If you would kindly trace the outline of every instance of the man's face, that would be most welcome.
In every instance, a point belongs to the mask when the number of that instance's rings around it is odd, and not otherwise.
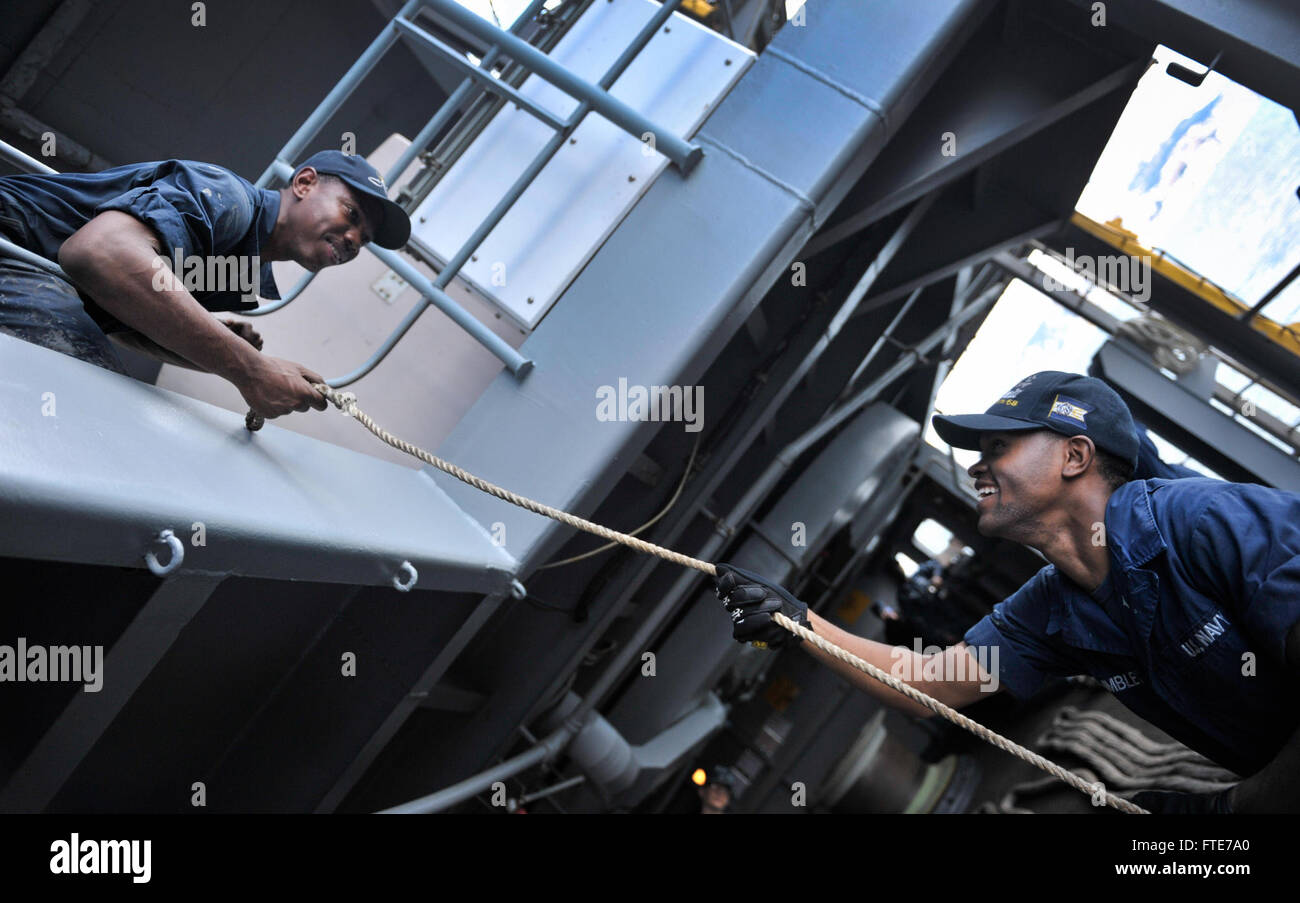
[[[720,784],[714,783],[702,788],[701,795],[705,808],[719,812],[725,810],[729,804],[731,795],[728,789]]]
[[[996,432],[982,434],[980,441],[981,458],[968,470],[981,497],[977,503],[978,529],[981,534],[1018,540],[1032,536],[1042,514],[1058,500],[1061,486],[1061,445],[1054,434],[1047,429],[1027,432]]]
[[[377,211],[368,198],[364,200],[345,183],[335,178],[321,178],[309,167],[295,176],[291,188],[297,201],[287,213],[290,258],[314,273],[323,268],[348,262],[356,256],[362,245],[371,241]]]

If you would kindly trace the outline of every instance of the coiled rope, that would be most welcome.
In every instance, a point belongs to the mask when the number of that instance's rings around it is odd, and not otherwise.
[[[383,442],[497,498],[564,524],[715,577],[716,569],[714,565],[603,526],[496,486],[387,432],[357,406],[355,393],[340,392],[325,384],[313,384],[314,388],[339,409],[356,420]],[[1128,814],[1149,814],[1146,810],[1105,790],[1099,783],[1091,782],[976,722],[961,713],[823,638],[777,611],[773,616],[776,623],[835,658],[846,663],[998,748],[1042,770],[1095,799],[1104,796],[1105,804]],[[250,411],[245,424],[251,431],[261,428],[262,418]]]

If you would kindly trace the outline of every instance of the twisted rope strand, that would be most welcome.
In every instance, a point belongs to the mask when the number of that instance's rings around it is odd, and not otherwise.
[[[323,384],[316,384],[315,388],[337,407],[354,418],[385,443],[425,462],[480,490],[515,505],[556,520],[567,525],[628,546],[642,553],[655,555],[680,565],[713,574],[713,565],[611,529],[517,494],[488,482],[405,441],[392,435],[378,425],[356,405],[354,393],[339,392]]]
[[[773,617],[782,627],[810,642],[831,656],[850,665],[997,747],[1048,773],[1090,797],[1097,787],[1085,779],[978,723],[963,714],[825,639],[777,611]],[[1149,814],[1146,810],[1107,791],[1105,795],[1106,804],[1128,814]]]
[[[313,387],[340,410],[352,417],[383,442],[493,496],[567,525],[715,577],[717,568],[711,563],[691,557],[603,526],[517,494],[488,482],[384,430],[357,406],[355,393],[336,391],[323,383]],[[1092,796],[1097,788],[1093,783],[976,722],[952,708],[832,643],[778,612],[773,615],[776,623],[835,658],[848,664],[991,744],[1044,771],[1083,793]],[[1149,814],[1146,810],[1107,791],[1104,795],[1106,805],[1129,814]],[[250,410],[246,423],[252,430],[255,416]]]

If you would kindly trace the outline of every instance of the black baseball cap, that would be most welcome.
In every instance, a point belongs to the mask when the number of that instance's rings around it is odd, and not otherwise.
[[[1086,435],[1100,448],[1135,466],[1140,444],[1131,412],[1118,394],[1100,379],[1058,371],[1042,371],[1026,377],[981,414],[947,416],[935,415],[931,421],[940,437],[952,447],[978,450],[980,435],[987,432],[1016,432],[1047,428],[1066,436]]]
[[[411,230],[410,218],[403,208],[388,198],[386,185],[381,175],[362,157],[355,155],[347,155],[335,150],[326,150],[314,154],[297,167],[295,173],[310,165],[317,173],[336,175],[354,189],[379,201],[383,210],[382,222],[372,224],[374,242],[381,247],[393,250],[401,249],[408,241]]]
[[[718,765],[708,774],[706,786],[716,784],[724,787],[734,796],[740,793],[744,787],[744,781],[734,769],[724,765]]]

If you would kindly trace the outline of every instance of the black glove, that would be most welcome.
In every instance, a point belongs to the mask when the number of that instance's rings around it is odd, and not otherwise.
[[[1219,792],[1209,793],[1194,793],[1150,790],[1139,792],[1130,801],[1154,814],[1232,814],[1229,799],[1230,788]]]
[[[791,641],[802,642],[801,638],[774,621],[772,614],[778,611],[802,626],[809,627],[808,606],[794,597],[782,587],[755,573],[724,563],[716,564],[715,582],[717,594],[731,615],[733,622],[733,636],[737,641],[778,648]]]

